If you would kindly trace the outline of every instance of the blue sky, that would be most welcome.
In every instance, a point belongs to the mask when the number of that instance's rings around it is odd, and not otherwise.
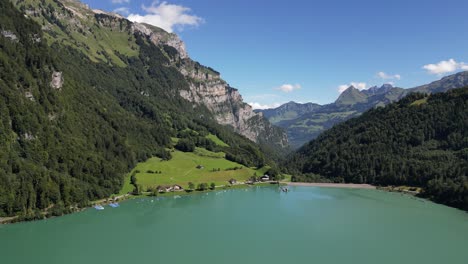
[[[283,1],[251,0],[170,0],[166,2],[150,0],[82,0],[92,7],[109,11],[116,10],[123,15],[157,25],[178,34],[185,42],[189,53],[192,58],[221,72],[222,76],[230,85],[239,89],[245,101],[259,107],[273,106],[293,100],[299,102],[331,103],[339,94],[339,90],[353,83],[361,89],[392,82],[399,87],[408,88],[433,81],[452,73],[468,69],[468,15],[468,0],[435,1],[431,0],[385,0],[339,0],[316,1],[294,0]]]

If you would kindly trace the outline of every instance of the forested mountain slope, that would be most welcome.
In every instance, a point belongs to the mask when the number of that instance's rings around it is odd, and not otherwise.
[[[208,109],[219,124],[231,126],[234,130],[255,142],[281,149],[287,146],[287,136],[281,129],[271,125],[268,120],[253,112],[251,106],[245,103],[238,91],[221,78],[220,73],[193,60],[189,57],[184,44],[176,34],[169,33],[159,28],[146,24],[133,23],[118,14],[106,12],[101,10],[92,10],[86,5],[77,0],[11,0],[15,6],[30,18],[40,24],[43,35],[50,45],[55,43],[72,48],[96,63],[105,63],[114,67],[127,67],[130,63],[127,58],[134,58],[141,55],[141,41],[144,40],[151,47],[155,46],[159,49],[158,56],[153,55],[152,59],[157,60],[162,65],[180,73],[178,82],[168,84],[174,95],[178,95],[198,106],[202,105]],[[142,88],[139,93],[148,97],[155,96],[148,89]],[[151,69],[156,74],[163,74],[157,69]]]
[[[154,156],[170,160],[171,137],[188,138],[197,146],[224,152],[228,158],[249,167],[259,167],[269,162],[258,145],[244,137],[233,132],[233,128],[219,125],[215,114],[203,104],[194,104],[180,97],[180,91],[190,89],[190,84],[178,68],[172,67],[170,57],[165,50],[175,53],[175,49],[163,44],[156,46],[150,37],[140,32],[127,32],[125,39],[132,42],[121,46],[130,48],[115,49],[111,51],[87,49],[81,45],[87,41],[79,42],[54,30],[43,33],[44,27],[61,27],[72,36],[76,33],[58,20],[60,1],[15,1],[19,4],[34,5],[44,4],[49,9],[40,9],[35,13],[24,7],[19,11],[9,1],[1,0],[0,6],[0,217],[20,214],[31,215],[49,207],[59,213],[84,204],[91,200],[106,197],[120,190],[126,173],[138,162]],[[218,146],[206,137],[213,133],[229,146]],[[49,18],[54,24],[44,18],[47,13],[56,14]],[[99,38],[100,34],[95,32],[87,38]],[[36,22],[44,17],[43,26]],[[119,43],[102,41],[103,45]],[[103,14],[96,14],[92,17],[99,18]],[[121,20],[122,25],[129,21]]]
[[[468,87],[428,96],[421,94],[411,94],[397,103],[371,110],[358,117],[337,125],[303,147],[287,162],[288,168],[298,175],[295,180],[307,181],[323,177],[336,182],[357,183],[367,183],[379,185],[406,185],[423,187],[425,196],[441,203],[468,210]]]

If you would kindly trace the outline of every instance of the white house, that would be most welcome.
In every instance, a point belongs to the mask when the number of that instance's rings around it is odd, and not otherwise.
[[[264,175],[261,177],[260,178],[261,181],[269,181],[270,180],[270,176],[265,174],[266,175]]]

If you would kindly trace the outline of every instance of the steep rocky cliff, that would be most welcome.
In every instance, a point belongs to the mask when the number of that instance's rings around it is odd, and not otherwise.
[[[189,84],[189,90],[180,89],[179,93],[183,98],[195,104],[200,104],[205,106],[213,113],[216,120],[219,124],[232,126],[236,132],[241,134],[255,142],[269,144],[273,144],[282,148],[288,146],[287,136],[281,129],[274,126],[260,113],[255,113],[250,105],[246,104],[238,90],[232,87],[225,81],[221,78],[220,73],[212,69],[192,60],[187,53],[185,45],[177,35],[168,33],[156,27],[149,25],[136,23],[132,23],[132,32],[142,34],[149,38],[153,44],[160,46],[168,56],[171,62],[171,66],[176,67],[186,79]]]
[[[215,120],[220,124],[231,126],[235,132],[241,134],[255,142],[271,145],[282,148],[288,145],[286,133],[280,128],[274,126],[260,113],[255,113],[250,105],[244,103],[242,97],[238,91],[221,78],[220,74],[212,69],[192,60],[187,53],[184,42],[175,34],[169,33],[157,27],[146,24],[134,23],[117,14],[98,10],[94,10],[76,0],[59,0],[37,1],[32,2],[19,0],[12,0],[18,7],[41,24],[49,43],[57,42],[78,49],[94,61],[103,61],[117,67],[126,67],[125,57],[138,56],[139,50],[137,39],[142,36],[147,42],[159,47],[168,60],[167,67],[174,67],[185,77],[188,87],[173,87],[177,94],[196,105],[202,105],[212,112]],[[148,95],[147,91],[142,91],[142,95]]]

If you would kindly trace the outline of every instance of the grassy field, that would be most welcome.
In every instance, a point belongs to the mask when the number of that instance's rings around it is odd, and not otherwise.
[[[225,147],[229,147],[229,145],[224,142],[215,135],[211,134],[210,134],[205,138],[209,139],[219,146]]]
[[[427,103],[428,97],[418,100],[415,101],[410,105],[414,106],[412,105],[419,106]]]
[[[172,152],[172,159],[169,161],[162,161],[158,158],[152,158],[143,163],[139,163],[132,172],[127,175],[123,188],[119,194],[124,194],[133,190],[133,186],[130,183],[130,176],[133,171],[139,171],[136,175],[137,180],[137,184],[142,185],[144,191],[148,187],[155,187],[159,185],[169,185],[178,184],[185,188],[188,188],[188,182],[192,182],[196,185],[199,183],[210,183],[214,182],[217,186],[228,184],[228,180],[233,178],[239,181],[245,181],[255,173],[259,176],[269,169],[267,167],[256,170],[252,168],[248,168],[237,163],[224,159],[224,153],[217,153],[211,152],[205,149],[197,148],[195,152],[191,153],[176,151]],[[236,167],[242,167],[242,169],[234,170],[227,170]],[[197,169],[198,164],[204,167],[201,169]],[[148,171],[154,171],[162,173],[148,173]]]

